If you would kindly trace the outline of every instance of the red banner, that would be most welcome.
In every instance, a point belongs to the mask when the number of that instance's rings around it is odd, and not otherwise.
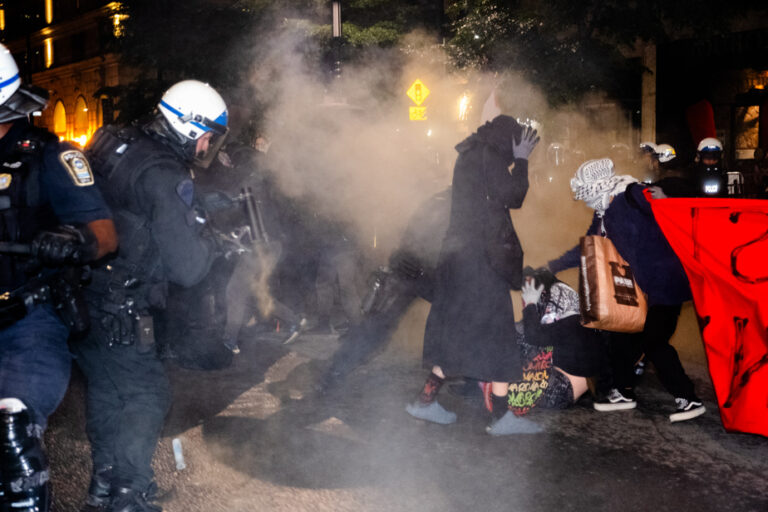
[[[768,435],[768,201],[729,199],[664,199],[651,202],[655,218],[684,267],[689,279],[723,425],[726,429]]]

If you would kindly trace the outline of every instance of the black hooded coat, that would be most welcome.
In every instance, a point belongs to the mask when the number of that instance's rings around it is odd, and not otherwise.
[[[511,222],[508,209],[521,207],[528,188],[528,160],[514,158],[513,139],[520,139],[522,128],[513,118],[502,115],[482,126],[472,135],[456,146],[459,155],[454,168],[450,222],[443,244],[437,269],[435,294],[425,331],[423,359],[425,367],[440,366],[446,375],[471,377],[486,381],[504,382],[519,379],[521,375],[520,352],[515,340],[516,331],[509,283],[492,269],[486,250],[487,240],[500,225]]]

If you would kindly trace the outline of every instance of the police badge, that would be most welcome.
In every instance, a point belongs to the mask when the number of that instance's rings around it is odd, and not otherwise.
[[[83,153],[77,150],[69,150],[62,152],[58,157],[68,172],[75,185],[79,187],[89,186],[94,184],[94,177],[89,164]]]

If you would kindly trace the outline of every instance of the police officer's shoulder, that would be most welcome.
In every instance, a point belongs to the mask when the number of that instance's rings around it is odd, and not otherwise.
[[[70,143],[59,141],[57,136],[42,128],[29,125],[16,143],[16,151],[21,154],[37,155],[42,154],[42,167],[45,172],[65,172],[72,184],[79,187],[86,187],[94,185],[94,177],[87,159],[80,150]]]
[[[80,187],[86,187],[94,185],[95,181],[93,172],[88,160],[82,151],[71,143],[65,141],[59,142],[58,140],[45,147],[52,149],[46,151],[45,158],[47,168],[55,168],[57,163],[65,170],[73,185]]]

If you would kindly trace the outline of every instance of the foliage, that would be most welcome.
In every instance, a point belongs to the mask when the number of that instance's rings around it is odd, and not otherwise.
[[[749,2],[738,0],[727,3],[711,0],[578,0],[457,0],[450,1],[447,8],[452,36],[448,48],[457,65],[495,70],[516,69],[547,92],[550,102],[561,103],[575,99],[589,91],[600,90],[620,99],[630,93],[642,70],[638,59],[629,58],[637,54],[638,43],[647,42],[663,43],[673,38],[706,34],[728,29],[728,21],[743,11]]]
[[[727,29],[727,22],[748,0],[733,0],[727,3],[713,0],[432,0],[344,0],[342,4],[343,38],[334,40],[331,35],[331,2],[327,0],[183,0],[122,0],[127,15],[125,36],[118,42],[126,61],[140,71],[135,87],[141,86],[145,92],[160,90],[179,79],[194,77],[223,89],[242,87],[267,56],[266,52],[276,33],[291,32],[297,41],[294,48],[303,55],[306,68],[327,79],[335,60],[353,62],[368,59],[382,49],[397,49],[404,56],[414,49],[405,36],[418,29],[430,35],[434,45],[448,35],[446,47],[456,67],[495,71],[513,68],[544,90],[552,104],[569,102],[588,92],[601,90],[616,98],[636,97],[642,67],[637,56],[638,43],[645,41],[664,42],[671,38],[714,33],[717,29]],[[149,95],[134,91],[129,95],[134,103],[121,105],[121,112],[132,115]],[[155,88],[145,89],[154,80]]]

